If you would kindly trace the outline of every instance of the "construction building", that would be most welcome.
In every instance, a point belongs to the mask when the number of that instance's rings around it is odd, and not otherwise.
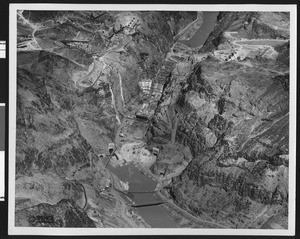
[[[113,143],[109,143],[108,146],[108,153],[111,154],[113,153],[111,152],[113,152],[115,148],[115,144]]]
[[[155,147],[152,148],[152,153],[157,156],[159,153],[159,149]]]

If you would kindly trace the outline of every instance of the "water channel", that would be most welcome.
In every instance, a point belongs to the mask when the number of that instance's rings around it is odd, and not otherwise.
[[[190,40],[186,41],[178,41],[188,46],[189,47],[195,48],[200,46],[204,44],[208,36],[212,31],[215,25],[216,25],[217,17],[219,13],[220,12],[207,11],[203,12],[203,22],[201,26],[196,32],[195,34]]]
[[[162,200],[153,192],[157,186],[157,181],[148,174],[144,172],[137,167],[132,163],[114,167],[108,164],[108,168],[111,173],[115,174],[118,178],[124,182],[128,182],[129,187],[128,194],[119,193],[123,199],[130,204],[144,204],[157,202]],[[165,209],[160,205],[152,205],[154,206],[135,207],[138,212],[151,227],[156,228],[177,228],[178,226]],[[188,41],[179,41],[182,43],[190,47],[194,48],[203,45],[207,38],[209,34],[213,29],[216,23],[217,17],[219,12],[203,12],[204,16],[203,23],[192,38]]]
[[[121,180],[125,182],[129,182],[129,189],[127,195],[120,193],[123,199],[130,204],[134,203],[137,204],[145,204],[162,201],[153,192],[157,186],[156,180],[146,173],[142,171],[132,163],[124,165],[115,167],[108,165],[108,169],[114,174]],[[136,209],[141,217],[153,228],[176,228],[178,227],[174,220],[170,216],[166,210],[160,205],[153,206],[137,207]]]

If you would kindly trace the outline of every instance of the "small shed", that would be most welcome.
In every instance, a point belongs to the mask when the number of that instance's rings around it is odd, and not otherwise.
[[[108,145],[108,149],[109,153],[112,153],[113,152],[115,148],[115,144],[113,143],[109,143]]]
[[[157,156],[159,153],[159,149],[155,147],[152,148],[152,153]]]
[[[144,113],[136,113],[136,119],[139,120],[144,121],[148,121],[148,115]]]
[[[105,183],[105,188],[108,188],[112,186],[112,184],[110,180],[108,179]]]

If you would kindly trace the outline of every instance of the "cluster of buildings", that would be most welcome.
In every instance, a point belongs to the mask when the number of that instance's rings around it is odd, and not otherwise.
[[[223,50],[216,50],[218,51],[214,51],[213,55],[219,59],[223,61],[229,61],[244,60],[248,55],[249,54],[245,51],[241,52],[242,51]]]
[[[108,179],[106,179],[106,180],[103,187],[100,189],[100,192],[102,192],[109,189],[112,185],[112,182]]]
[[[276,51],[271,47],[267,46],[265,47],[257,47],[253,48],[249,47],[243,47],[243,49],[238,51],[234,50],[218,50],[214,52],[214,56],[223,61],[240,61],[245,59],[246,58],[250,58],[252,59],[256,57],[260,57],[273,58],[277,55]]]
[[[168,77],[173,69],[174,62],[166,61],[162,67],[150,67],[150,69],[145,73],[140,76],[139,86],[143,94],[144,102],[141,108],[135,115],[139,118],[147,119],[149,118],[153,115],[156,108],[158,102],[161,97],[163,91],[163,87],[167,77]]]
[[[151,97],[152,100],[158,101],[162,93],[163,89],[163,84],[156,82],[154,82],[150,79],[147,78],[139,82],[140,89],[142,90],[143,94],[147,97]]]
[[[252,59],[257,57],[274,58],[279,54],[275,51],[271,44],[273,43],[268,44],[268,39],[260,41],[251,40],[251,39],[246,41],[244,40],[235,41],[234,43],[228,39],[226,44],[228,43],[235,47],[233,48],[235,49],[226,49],[214,50],[213,55],[222,61],[238,61],[243,60],[246,58],[250,58]],[[227,31],[226,36],[232,38],[232,32],[230,35]]]
[[[90,54],[94,52],[92,52],[92,47],[90,43],[88,42],[90,41],[68,41],[70,42],[66,42],[65,44],[70,47],[79,49],[83,50],[88,53]]]

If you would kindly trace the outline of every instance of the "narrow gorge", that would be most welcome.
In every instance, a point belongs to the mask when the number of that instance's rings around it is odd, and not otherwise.
[[[152,228],[149,212],[144,212],[132,206],[135,197],[130,196],[130,188],[152,179],[157,184],[153,198],[163,202],[158,213],[173,220],[161,227],[288,229],[289,131],[289,33],[290,15],[284,12],[214,12],[210,14],[201,12],[151,11],[35,11],[19,10],[17,22],[17,107],[15,225],[37,227],[63,227]],[[129,173],[121,177],[117,169],[123,165],[128,167]],[[137,168],[143,176],[127,178],[138,173]]]

